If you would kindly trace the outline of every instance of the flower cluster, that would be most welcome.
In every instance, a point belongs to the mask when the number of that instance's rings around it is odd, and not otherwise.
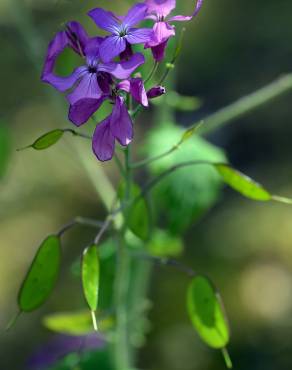
[[[118,16],[101,8],[95,8],[88,13],[97,26],[109,34],[104,37],[90,37],[79,22],[69,22],[63,31],[57,33],[49,45],[42,75],[42,81],[48,83],[61,92],[68,92],[67,99],[70,105],[69,112],[69,120],[77,126],[84,124],[99,108],[105,100],[109,100],[113,105],[112,113],[103,121],[97,125],[93,136],[92,145],[93,151],[99,160],[103,161],[110,160],[114,153],[116,140],[123,146],[127,146],[133,139],[133,123],[125,101],[126,94],[130,94],[137,103],[145,107],[149,105],[148,100],[166,93],[162,86],[155,86],[146,92],[142,77],[138,74],[132,75],[146,61],[143,53],[135,53],[132,45],[141,44],[146,48],[151,48],[154,60],[158,62],[163,60],[168,40],[175,35],[175,28],[171,23],[175,21],[189,21],[197,14],[201,7],[203,0],[198,0],[192,16],[174,16],[167,18],[176,6],[176,0],[145,0],[144,3],[135,4],[125,16]],[[58,76],[54,72],[56,62],[58,57],[68,46],[84,60],[84,65],[78,67],[67,77]],[[148,19],[153,20],[155,25],[151,28],[137,28],[138,23]]]

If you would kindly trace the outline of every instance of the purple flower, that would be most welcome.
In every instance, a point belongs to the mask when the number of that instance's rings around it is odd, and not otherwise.
[[[145,0],[145,4],[147,7],[148,18],[154,19],[155,23],[153,29],[153,35],[151,40],[145,44],[145,48],[151,48],[154,57],[157,62],[161,61],[164,57],[165,53],[165,49],[167,45],[168,40],[175,35],[175,27],[169,23],[175,21],[188,21],[198,14],[202,6],[203,0],[197,0],[195,10],[191,16],[184,16],[180,15],[171,17],[167,19],[167,17],[172,11],[176,6],[176,0]]]
[[[112,77],[123,80],[128,78],[145,60],[143,55],[138,53],[132,56],[129,60],[118,63],[113,62],[107,63],[103,63],[100,59],[100,49],[103,39],[99,37],[90,38],[80,24],[76,22],[72,22],[67,25],[67,30],[57,33],[55,37],[49,45],[46,59],[42,75],[42,81],[50,84],[59,91],[62,92],[72,89],[67,98],[70,104],[69,114],[69,118],[75,125],[79,126],[86,122],[91,116],[109,96],[111,92]],[[85,65],[75,69],[72,74],[66,77],[58,76],[54,74],[54,69],[57,58],[63,51],[68,46],[85,59]]]
[[[146,92],[144,84],[142,78],[136,77],[137,78],[133,78],[126,80],[122,81],[117,85],[117,89],[125,91],[131,94],[134,99],[140,104],[147,108],[149,105],[149,99],[153,99],[165,94],[166,93],[166,89],[162,86],[155,86]]]
[[[153,30],[146,28],[133,28],[136,24],[145,19],[147,12],[147,5],[145,4],[138,3],[130,9],[125,17],[119,17],[111,12],[103,10],[102,8],[98,8],[91,10],[88,14],[95,22],[98,27],[111,33],[111,35],[105,38],[100,45],[100,53],[101,59],[105,62],[110,62],[112,59],[125,51],[129,45],[149,42],[152,36]]]
[[[27,365],[30,370],[34,370],[47,369],[55,364],[67,355],[74,352],[86,351],[93,350],[100,350],[104,348],[105,342],[103,338],[95,333],[84,336],[72,336],[62,335],[56,336],[48,343],[40,348],[37,352],[33,354],[29,360]]]
[[[129,114],[123,98],[119,96],[115,97],[114,107],[111,115],[110,115],[96,127],[93,137],[92,148],[97,158],[101,161],[105,161],[109,160],[113,157],[115,148],[115,143],[116,139],[122,146],[127,146],[132,141],[133,137],[133,127],[131,118]]]

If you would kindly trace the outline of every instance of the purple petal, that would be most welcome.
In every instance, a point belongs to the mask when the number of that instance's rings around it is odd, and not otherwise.
[[[90,98],[82,99],[78,101],[74,104],[70,106],[69,113],[69,117],[68,115],[69,120],[77,126],[80,126],[88,121],[91,116],[98,110],[106,98],[106,96],[104,96],[99,99],[92,99]]]
[[[117,86],[117,89],[120,90],[122,90],[129,93],[130,91],[130,80],[125,80],[121,81]]]
[[[175,36],[175,28],[167,22],[161,22],[156,22],[153,28],[153,36],[151,40],[146,44],[146,48],[151,47],[157,46],[162,43],[166,41],[171,37]]]
[[[93,136],[92,147],[93,151],[97,158],[101,161],[106,161],[110,160],[113,156],[115,148],[115,139],[111,131],[111,127],[110,123],[111,119],[111,116],[109,116],[103,121],[97,125]]]
[[[152,53],[155,60],[155,61],[160,62],[164,59],[165,55],[165,53],[168,42],[169,39],[164,42],[158,45],[151,48]]]
[[[119,142],[122,146],[126,146],[132,141],[133,137],[133,130],[132,121],[125,104],[123,98],[118,96],[115,103],[113,111],[111,116],[110,123],[111,131],[114,136]]]
[[[62,358],[67,355],[74,352],[78,352],[81,348],[84,350],[100,349],[105,347],[105,343],[104,339],[94,333],[87,336],[64,336],[66,335],[55,336],[51,341],[47,343],[39,349],[29,359],[27,364],[29,369],[34,370],[46,369],[54,364]]]
[[[56,75],[52,73],[48,74],[44,74],[42,77],[42,81],[50,84],[54,87],[60,92],[64,92],[71,88],[80,78],[86,74],[87,68],[86,66],[84,66],[76,68],[70,76],[64,77],[56,76]]]
[[[99,50],[101,59],[106,63],[111,61],[114,57],[118,56],[121,53],[126,49],[126,39],[122,37],[118,36],[108,36],[102,43]]]
[[[133,52],[132,46],[126,41],[126,47],[125,51],[123,51],[120,55],[120,60],[123,61],[127,60],[131,57],[132,57],[134,53]]]
[[[120,82],[117,86],[117,90],[122,90],[126,92],[131,94],[134,98],[137,101],[144,106],[147,107],[149,106],[148,100],[143,81],[141,78],[133,78],[130,80],[124,80]]]
[[[123,24],[128,27],[134,26],[135,25],[141,21],[145,19],[147,12],[147,6],[146,4],[138,3],[139,4],[135,4],[128,12],[123,21]]]
[[[131,44],[134,44],[145,43],[149,41],[150,41],[153,36],[153,30],[148,28],[143,28],[137,29],[131,28],[133,29],[130,29],[126,37],[127,41]]]
[[[104,94],[109,95],[111,91],[111,85],[113,84],[113,80],[110,74],[104,72],[100,72],[97,76],[97,81],[100,88]]]
[[[203,4],[203,0],[197,0],[197,1],[194,13],[193,12],[193,17],[195,17],[199,12]]]
[[[145,59],[142,53],[136,53],[127,61],[126,61],[119,63],[113,63],[115,62],[104,64],[100,63],[99,66],[99,71],[102,71],[107,72],[112,75],[116,78],[121,79],[121,80],[129,78],[132,73],[141,65],[145,62]]]
[[[96,73],[91,73],[87,72],[83,77],[80,82],[76,87],[67,97],[67,98],[71,105],[75,104],[78,100],[84,99],[86,98],[95,99],[99,99],[103,94],[103,93],[99,86],[97,81],[97,77]]]
[[[160,17],[165,17],[170,14],[170,13],[176,6],[176,0],[146,0],[145,3],[147,5],[149,14],[155,14]]]
[[[101,8],[96,8],[89,11],[88,15],[92,18],[98,27],[111,33],[115,33],[119,31],[120,23],[116,16],[111,12],[105,10]]]
[[[99,49],[101,44],[104,40],[104,38],[99,37],[95,37],[90,39],[89,39],[86,45],[84,51],[85,56],[86,54],[87,64],[89,65],[93,65],[97,64],[97,60],[99,59]]]
[[[81,56],[85,54],[85,48],[90,38],[89,37],[87,33],[79,22],[73,21],[66,24],[66,34],[69,40],[70,46]]]
[[[169,22],[178,21],[188,21],[192,20],[193,16],[185,16],[179,15],[177,16],[176,16],[169,18]]]
[[[145,107],[148,107],[149,105],[147,96],[143,81],[141,78],[132,78],[130,82],[130,92],[134,99],[139,103]]]
[[[198,14],[202,6],[203,2],[203,0],[197,0],[195,9],[193,14],[191,15],[193,16],[184,16],[180,15],[169,18],[169,20],[170,22],[175,21],[189,21]]]
[[[71,88],[82,75],[85,71],[86,67],[80,67],[75,70],[71,75],[66,77],[56,76],[54,73],[54,69],[57,57],[61,54],[64,49],[69,45],[69,40],[65,31],[56,34],[56,35],[49,45],[41,78],[43,82],[49,83],[50,84],[60,91],[63,92]]]

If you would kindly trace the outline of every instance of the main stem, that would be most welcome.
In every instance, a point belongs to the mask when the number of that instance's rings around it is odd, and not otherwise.
[[[114,348],[114,354],[115,370],[129,370],[133,368],[132,363],[132,348],[130,344],[129,329],[129,318],[128,295],[130,282],[131,268],[131,261],[130,256],[125,239],[125,235],[127,228],[126,220],[124,220],[124,224],[119,233],[118,238],[118,244],[117,265],[116,274],[115,295],[116,317],[116,328]],[[130,197],[132,179],[130,165],[130,147],[128,146],[125,151],[125,174],[126,188],[124,202],[128,201]]]

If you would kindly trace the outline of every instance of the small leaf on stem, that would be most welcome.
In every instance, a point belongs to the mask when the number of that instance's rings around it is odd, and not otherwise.
[[[261,185],[256,182],[247,176],[225,164],[216,164],[214,166],[226,184],[246,197],[254,200],[265,201],[269,201],[272,199],[272,195]]]
[[[203,125],[204,121],[201,121],[200,123],[195,126],[191,127],[184,132],[180,141],[178,145],[180,145],[192,137],[199,129],[202,125]]]
[[[183,241],[180,237],[173,235],[167,231],[159,229],[154,229],[151,234],[151,238],[146,245],[147,249],[152,256],[163,257],[176,257],[182,254],[184,247]]]
[[[55,285],[59,273],[61,258],[61,247],[60,240],[56,235],[51,235],[45,239],[39,248],[36,255],[24,280],[18,296],[18,302],[20,310],[25,312],[29,312],[34,310],[41,306],[47,299],[51,293]]]
[[[40,137],[32,144],[26,147],[19,149],[18,150],[18,151],[30,148],[32,148],[36,150],[44,150],[52,146],[58,142],[64,134],[64,130],[60,129],[55,129],[45,134]]]
[[[142,198],[128,207],[124,212],[127,224],[130,230],[137,236],[143,240],[148,240],[150,231],[150,226],[149,211],[147,203],[144,197]],[[131,184],[129,200],[130,201],[138,197],[141,193],[140,187],[136,184]],[[126,186],[124,182],[119,186],[119,197],[121,200],[125,198],[126,190]]]
[[[67,312],[63,312],[51,314],[45,316],[42,321],[43,325],[50,330],[57,333],[69,335],[78,336],[89,334],[93,332],[92,323],[92,318],[91,313],[87,310],[81,310],[83,311]],[[98,312],[99,331],[106,331],[112,328],[114,323],[113,317],[109,315],[102,312]]]
[[[222,303],[214,288],[208,279],[202,276],[195,276],[192,280],[189,286],[187,296],[187,304],[188,312],[194,327],[203,341],[212,348],[221,349],[225,348],[229,340],[230,334]]]
[[[82,282],[84,295],[87,303],[91,310],[94,329],[97,330],[96,318],[95,317],[95,312],[97,308],[98,302],[99,283],[100,273],[99,257],[97,247],[95,244],[87,248],[84,252],[82,260]]]

